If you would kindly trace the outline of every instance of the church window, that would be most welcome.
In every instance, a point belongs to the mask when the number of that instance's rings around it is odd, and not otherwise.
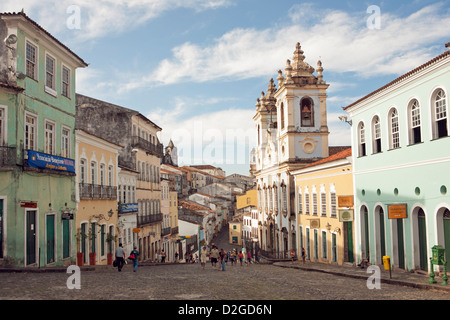
[[[307,97],[308,98],[303,98],[300,103],[301,117],[301,126],[305,127],[309,127],[314,126],[313,111],[313,104],[312,99]]]

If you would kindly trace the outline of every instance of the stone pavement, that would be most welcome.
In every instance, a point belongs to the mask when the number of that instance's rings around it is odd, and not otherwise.
[[[380,273],[380,282],[395,285],[406,286],[421,289],[426,289],[443,291],[450,294],[450,280],[448,285],[443,285],[442,273],[435,272],[434,280],[437,282],[433,284],[429,283],[430,278],[429,274],[422,273],[408,272],[401,269],[395,269],[390,272],[384,269],[384,267],[379,267]],[[273,261],[272,263],[276,266],[287,268],[293,268],[307,271],[331,274],[338,276],[347,277],[358,279],[363,279],[367,280],[374,272],[367,269],[351,265],[340,265],[342,266],[321,263],[307,262],[304,265],[302,261],[294,261],[294,264],[290,261]]]

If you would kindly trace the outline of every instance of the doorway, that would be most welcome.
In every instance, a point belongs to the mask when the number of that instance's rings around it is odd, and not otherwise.
[[[418,225],[419,247],[419,261],[420,269],[428,272],[427,244],[426,227],[426,219],[424,210],[421,208],[419,208],[417,218]]]
[[[46,216],[46,264],[52,263],[55,262],[55,215],[51,214]]]
[[[36,222],[36,218],[37,210],[30,210],[26,212],[26,260],[25,264],[27,265],[36,264],[36,228],[37,230]]]

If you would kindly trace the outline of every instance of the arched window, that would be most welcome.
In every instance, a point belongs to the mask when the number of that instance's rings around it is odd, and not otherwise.
[[[372,121],[372,136],[373,142],[372,140],[373,154],[381,152],[381,135],[380,118],[377,116],[375,116]]]
[[[283,130],[285,126],[285,122],[284,105],[282,101],[280,105],[280,109],[281,125],[281,130]]]
[[[313,109],[313,102],[311,98],[307,97],[306,97],[301,100],[300,104],[301,116],[301,126],[305,127],[309,127],[314,126]]]
[[[433,139],[435,139],[443,137],[448,136],[447,115],[447,108],[446,95],[443,89],[438,89],[432,96],[432,102],[431,104],[432,108],[433,122],[432,126],[433,130]]]
[[[414,99],[410,103],[408,107],[408,111],[409,137],[409,144],[413,144],[420,143],[421,141],[421,123],[420,106],[418,100]]]
[[[389,115],[390,133],[390,149],[395,149],[400,147],[399,127],[398,118],[398,114],[397,110],[394,108],[390,111]]]
[[[358,126],[358,142],[359,150],[358,148],[359,155],[360,157],[365,156],[366,156],[366,152],[365,135],[365,129],[364,124],[362,121]]]

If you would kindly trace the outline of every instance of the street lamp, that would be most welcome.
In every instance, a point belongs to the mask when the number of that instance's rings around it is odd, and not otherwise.
[[[340,116],[338,117],[340,121],[348,123],[351,127],[352,124],[352,121],[347,119],[349,118],[346,116]]]

